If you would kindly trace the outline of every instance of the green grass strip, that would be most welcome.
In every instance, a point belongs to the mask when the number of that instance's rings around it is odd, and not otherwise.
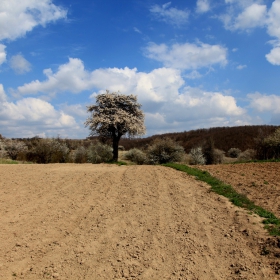
[[[0,159],[0,164],[18,164],[18,161],[16,161],[8,159]]]
[[[206,171],[204,171],[181,164],[173,163],[167,163],[162,165],[173,168],[177,170],[185,172],[193,176],[198,180],[205,182],[211,186],[211,190],[222,196],[226,197],[235,205],[246,209],[258,215],[263,218],[264,218],[263,223],[265,224],[265,228],[269,231],[270,235],[280,236],[280,220],[272,213],[266,210],[261,207],[256,205],[244,195],[239,193],[235,191],[231,185],[227,184],[212,176]]]

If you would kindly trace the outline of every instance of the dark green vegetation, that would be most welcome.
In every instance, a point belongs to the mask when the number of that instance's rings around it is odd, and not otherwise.
[[[280,128],[277,126],[264,126],[257,126],[223,127],[218,128],[200,129],[186,132],[157,135],[145,138],[130,139],[128,138],[121,138],[120,143],[122,150],[130,151],[134,148],[134,151],[127,155],[128,159],[138,164],[154,164],[170,162],[187,162],[190,164],[215,164],[227,162],[230,157],[235,161],[239,161],[246,162],[252,160],[279,160],[280,156]],[[111,160],[112,152],[112,140],[105,137],[91,137],[79,140],[55,138],[43,139],[38,137],[13,139],[6,139],[0,135],[0,158],[39,163],[64,163],[68,162],[81,163],[91,162],[94,163],[106,162]],[[200,152],[195,156],[202,159],[203,163],[185,155],[192,155],[191,150]],[[164,145],[160,145],[161,141],[165,141]],[[172,143],[171,148],[167,144]],[[184,152],[184,156],[180,155]]]
[[[226,197],[235,205],[239,207],[245,208],[251,212],[256,214],[263,218],[264,218],[263,222],[270,235],[280,236],[280,220],[272,213],[266,210],[261,207],[256,205],[251,201],[244,195],[237,193],[230,185],[226,184],[214,177],[209,174],[208,172],[204,171],[184,165],[180,164],[172,163],[168,163],[163,165],[169,167],[170,167],[180,171],[186,172],[190,175],[195,176],[196,179],[205,182],[211,186],[211,190],[222,196]]]
[[[232,148],[238,148],[243,151],[250,149],[255,149],[256,145],[256,139],[260,139],[260,142],[264,138],[273,133],[280,126],[259,125],[254,126],[249,126],[227,127],[220,127],[205,129],[200,129],[194,130],[175,133],[170,133],[159,135],[154,135],[150,137],[133,139],[123,138],[120,141],[120,145],[124,146],[125,150],[129,150],[133,148],[143,148],[151,143],[156,139],[169,138],[173,140],[183,147],[186,153],[189,153],[192,148],[198,146],[202,146],[208,138],[214,141],[215,148],[225,151],[227,151]]]

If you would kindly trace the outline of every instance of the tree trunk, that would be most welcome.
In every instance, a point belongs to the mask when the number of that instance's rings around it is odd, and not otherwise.
[[[118,159],[118,147],[119,141],[121,137],[122,136],[114,136],[113,139],[113,161],[116,161],[117,163]]]

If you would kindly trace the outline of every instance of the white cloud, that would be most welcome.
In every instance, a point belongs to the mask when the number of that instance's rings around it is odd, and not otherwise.
[[[45,69],[44,72],[48,79],[42,82],[37,80],[19,87],[17,89],[17,93],[27,95],[40,93],[49,94],[55,94],[61,92],[68,91],[74,93],[79,93],[85,90],[90,90],[95,88],[104,89],[102,90],[108,89],[112,91],[120,91],[125,94],[133,93],[138,94],[141,94],[141,99],[150,101],[161,102],[165,101],[164,96],[168,95],[176,88],[182,86],[184,82],[178,70],[167,68],[161,68],[153,70],[150,73],[138,72],[136,68],[130,69],[126,67],[123,69],[116,68],[98,69],[91,72],[85,70],[83,62],[79,59],[70,58],[68,63],[59,66],[58,70],[55,74],[51,69]]]
[[[256,92],[257,93],[249,94],[247,95],[250,101],[250,106],[260,112],[267,112],[279,114],[280,112],[280,96],[272,95],[267,95]]]
[[[261,5],[262,1],[250,1],[252,0],[245,1],[241,1],[224,1],[229,4],[225,13],[219,16],[220,20],[224,23],[224,28],[231,30],[247,30],[258,27],[262,27],[266,25],[267,17],[267,9],[266,5]]]
[[[236,68],[239,70],[241,70],[248,67],[246,66],[248,65],[238,65]]]
[[[68,63],[59,66],[58,70],[55,74],[51,69],[45,69],[43,73],[47,76],[47,80],[42,82],[36,80],[22,86],[18,87],[18,92],[22,94],[36,94],[40,92],[44,93],[55,94],[58,92],[69,91],[73,93],[78,93],[84,90],[92,88],[93,84],[90,78],[90,72],[85,70],[83,62],[79,59],[74,58],[70,58]]]
[[[7,98],[5,93],[4,88],[2,84],[0,84],[0,102],[5,102]]]
[[[255,3],[245,8],[243,12],[239,14],[235,20],[233,27],[235,29],[248,29],[258,27],[263,27],[266,23],[266,16],[267,12],[266,5],[260,5]]]
[[[268,12],[267,27],[268,33],[269,35],[278,38],[280,41],[280,0],[275,0],[272,4],[272,5],[269,11]]]
[[[30,71],[31,69],[31,65],[21,54],[17,54],[19,55],[12,56],[9,63],[11,68],[17,73],[19,74],[23,74]]]
[[[0,40],[7,39],[13,40],[24,35],[35,27],[39,25],[45,26],[47,23],[61,19],[66,17],[67,11],[64,9],[53,4],[51,0],[26,0],[22,1],[14,0],[0,0]]]
[[[172,2],[169,2],[161,6],[159,5],[155,5],[150,8],[150,11],[158,20],[178,26],[185,24],[188,20],[190,12],[186,10],[178,10],[180,9],[170,7],[171,3]]]
[[[146,49],[146,56],[152,59],[162,62],[166,67],[170,67],[180,69],[196,69],[204,67],[208,67],[214,64],[227,65],[227,49],[219,45],[212,45],[200,43],[196,44],[187,43],[183,44],[175,44],[170,47],[164,44],[158,45],[152,42]]]
[[[5,50],[6,46],[2,44],[0,44],[0,65],[4,63],[6,60],[6,54]]]
[[[47,80],[42,82],[36,81],[18,88],[19,92],[24,93],[34,93],[42,92],[46,94],[50,94],[54,92],[67,91],[75,93],[81,92],[85,90],[90,90],[95,91],[91,96],[94,102],[95,92],[100,93],[107,89],[111,91],[119,91],[124,94],[136,94],[140,103],[147,116],[146,123],[149,135],[161,131],[181,131],[181,130],[221,125],[231,125],[247,123],[248,118],[245,111],[237,105],[235,98],[222,92],[210,92],[199,89],[186,86],[183,88],[185,82],[180,71],[172,68],[159,68],[147,73],[143,72],[139,72],[136,68],[131,69],[127,67],[122,69],[116,68],[111,68],[97,69],[91,72],[84,69],[83,62],[78,59],[69,59],[69,62],[60,66],[56,73],[49,69],[44,71],[47,76]],[[14,107],[13,112],[19,109],[19,113],[12,115],[23,116],[27,120],[27,113],[23,114],[24,108],[28,108],[28,118],[33,119],[39,114],[37,121],[50,119],[50,127],[54,118],[59,120],[60,126],[63,127],[72,120],[65,116],[75,116],[77,120],[86,120],[86,108],[81,105],[61,105],[60,111],[54,110],[48,102],[32,98],[27,98],[17,103],[9,103],[11,107]],[[37,105],[37,102],[44,105],[42,109],[38,106],[32,105],[34,101]],[[50,117],[47,115],[55,115],[55,117]],[[41,109],[31,109],[36,107]],[[40,119],[41,115],[45,117]],[[156,123],[159,125],[156,129]]]
[[[204,13],[209,11],[210,9],[210,5],[209,0],[197,0],[197,4],[196,11],[198,13]]]
[[[34,98],[26,98],[19,100],[16,102],[7,102],[5,96],[3,97],[3,88],[0,84],[0,129],[3,135],[7,137],[32,137],[38,135],[49,136],[64,135],[65,137],[69,135],[69,131],[73,130],[73,131],[82,129],[77,124],[75,120],[71,115],[67,114],[61,110],[57,110],[49,103],[40,99]]]
[[[184,76],[185,77],[188,79],[198,79],[202,77],[202,76],[198,71],[194,70],[193,71],[189,73]]]
[[[266,55],[266,58],[271,64],[276,65],[280,65],[280,47],[275,47],[277,48],[273,48],[270,52],[270,53]]]

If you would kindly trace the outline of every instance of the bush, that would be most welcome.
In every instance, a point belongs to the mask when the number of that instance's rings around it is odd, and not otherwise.
[[[238,161],[248,161],[252,160],[256,158],[256,151],[252,149],[249,149],[245,150],[246,151],[240,153],[238,157]]]
[[[0,139],[0,158],[5,158],[7,157],[7,153],[5,147],[6,149],[6,146],[4,141],[1,137]]]
[[[267,159],[279,159],[280,157],[280,128],[277,128],[274,133],[265,138],[263,144],[266,151]]]
[[[242,151],[238,148],[230,148],[227,153],[228,156],[232,158],[238,158],[238,157],[241,152]]]
[[[146,154],[142,151],[138,149],[135,148],[128,151],[128,152],[124,154],[124,158],[127,160],[129,160],[137,164],[144,164],[146,160]]]
[[[63,143],[58,139],[51,138],[53,139],[46,138],[48,139],[37,139],[36,143],[34,143],[35,146],[29,151],[28,152],[26,156],[28,161],[32,161],[38,163],[64,163],[68,161],[69,151],[69,150],[65,143]]]
[[[210,165],[215,163],[214,154],[214,149],[215,151],[214,144],[214,140],[212,138],[208,138],[204,143],[202,147],[202,152],[204,156],[205,160],[205,164]]]
[[[74,163],[86,163],[88,160],[87,149],[86,151],[85,147],[81,146],[79,147],[74,151],[73,155],[73,159]]]
[[[191,159],[190,164],[197,165],[204,165],[206,162],[206,160],[203,154],[202,149],[201,147],[195,147],[197,148],[192,148],[190,152],[190,155]]]
[[[225,155],[224,157],[225,152],[221,150],[217,149],[214,149],[213,156],[213,163],[216,164],[220,164],[224,162],[224,159]]]
[[[157,139],[153,142],[152,146],[149,147],[147,151],[147,163],[152,164],[161,164],[171,162],[177,162],[181,161],[185,153],[184,152],[184,148],[172,140],[168,138],[164,139]]]
[[[112,151],[114,150],[108,145],[99,143],[98,141],[97,143],[93,143],[89,146],[88,151],[88,158],[89,162],[93,163],[97,163],[108,162],[112,160],[113,156]]]
[[[25,159],[25,155],[28,149],[26,144],[24,142],[15,140],[7,140],[5,144],[5,148],[7,156],[13,160],[20,159],[20,160],[24,160]]]

